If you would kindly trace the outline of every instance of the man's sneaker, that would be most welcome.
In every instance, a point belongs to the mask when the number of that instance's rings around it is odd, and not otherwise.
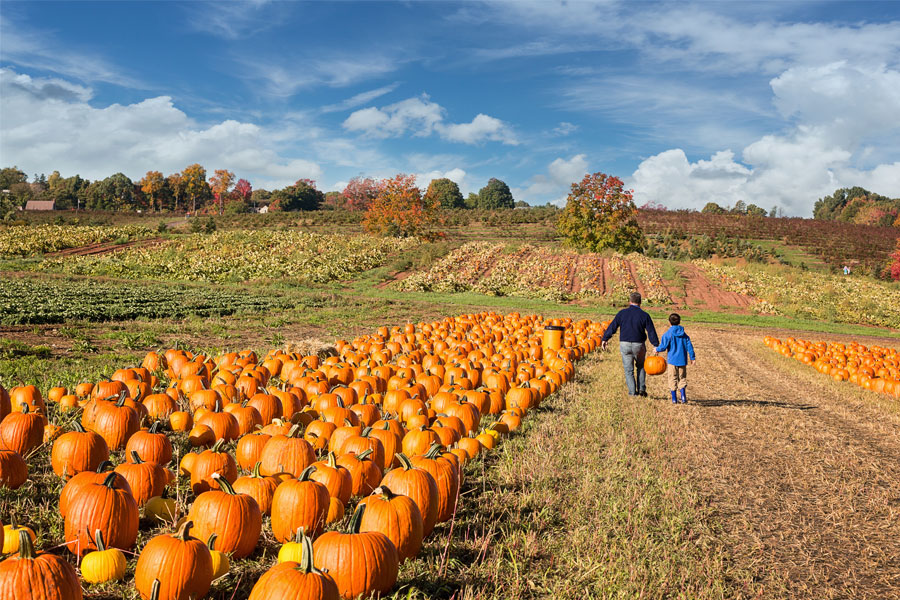
[[[647,397],[648,395],[645,389],[638,394],[638,395],[642,397]]]

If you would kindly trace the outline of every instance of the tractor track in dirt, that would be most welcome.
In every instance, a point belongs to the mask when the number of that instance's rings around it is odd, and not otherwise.
[[[46,254],[45,256],[53,258],[71,256],[87,256],[100,255],[129,248],[142,247],[156,245],[164,240],[160,237],[129,241],[124,243],[106,242],[64,249],[60,251]]]
[[[743,337],[734,331],[698,328],[691,332],[700,362],[689,370],[689,391],[693,406],[665,406],[662,427],[679,442],[678,459],[684,462],[686,477],[707,494],[710,506],[724,525],[725,535],[732,544],[736,560],[754,570],[767,590],[764,598],[853,599],[900,599],[900,417],[858,400],[841,396],[836,388],[767,364],[752,346],[762,341]]]

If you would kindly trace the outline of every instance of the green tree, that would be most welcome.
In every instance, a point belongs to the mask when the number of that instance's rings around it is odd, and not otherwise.
[[[762,208],[752,203],[747,206],[746,210],[746,214],[750,216],[765,217],[768,213]]]
[[[731,209],[730,212],[734,214],[742,214],[740,215],[746,214],[747,210],[747,204],[742,200],[738,200],[735,204]]]
[[[470,192],[464,201],[465,208],[472,209],[478,208],[480,199],[480,195],[474,192]]]
[[[57,179],[44,196],[47,197],[55,202],[55,208],[64,210],[69,208],[78,207],[83,190],[91,183],[77,175],[66,178],[61,178]],[[50,180],[54,179],[52,174]]]
[[[701,213],[708,214],[723,214],[727,212],[726,209],[714,202],[708,202],[701,211]]]
[[[22,171],[15,166],[4,168],[0,171],[0,190],[10,190],[14,184],[21,183],[27,183],[27,177],[26,173]]]
[[[270,210],[287,211],[316,210],[324,201],[325,197],[324,193],[316,189],[314,180],[302,179],[297,181],[294,185],[272,192],[271,197]]]
[[[633,201],[632,192],[624,189],[624,184],[619,178],[599,172],[586,175],[581,182],[573,183],[564,209],[557,222],[557,230],[567,245],[596,252],[608,248],[622,252],[641,251],[643,244],[643,233],[636,219],[637,211]]]
[[[166,179],[168,189],[174,202],[174,210],[179,210],[179,201],[184,198],[185,192],[184,179],[181,173],[175,173],[170,175]]]
[[[439,203],[441,207],[446,209],[457,208],[465,208],[465,202],[457,184],[457,183],[447,178],[433,179],[429,185],[425,194],[426,199],[430,202],[435,202]]]
[[[511,192],[507,184],[501,180],[495,178],[491,178],[486,186],[479,191],[479,199],[478,208],[489,209],[514,208],[515,202]]]

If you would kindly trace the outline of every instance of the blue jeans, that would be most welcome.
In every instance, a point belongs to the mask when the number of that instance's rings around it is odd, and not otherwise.
[[[628,393],[633,396],[637,393],[646,391],[646,373],[644,369],[644,362],[646,354],[646,349],[644,343],[636,342],[619,342]],[[637,368],[637,386],[636,388],[634,369]]]

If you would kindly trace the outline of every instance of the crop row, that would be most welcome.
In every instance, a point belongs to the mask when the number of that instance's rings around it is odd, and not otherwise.
[[[322,282],[344,279],[354,274],[382,265],[391,253],[411,248],[419,242],[412,239],[378,238],[362,235],[315,234],[292,230],[288,231],[261,230],[257,231],[227,231],[206,235],[191,235],[151,247],[133,248],[100,256],[64,257],[45,261],[38,267],[43,270],[83,275],[106,276],[130,279],[150,279],[219,282],[290,278],[303,281]]]
[[[244,312],[261,312],[275,308],[287,308],[290,304],[287,299],[278,296],[262,295],[240,291],[167,285],[145,285],[76,280],[50,280],[20,278],[4,281],[0,288],[0,325],[61,323],[72,320],[115,321],[143,318],[181,318],[189,315],[208,316],[221,316]]]
[[[698,260],[693,262],[713,280],[727,290],[748,295],[758,299],[753,309],[762,314],[783,314],[821,320],[900,328],[900,287],[894,284],[861,277],[833,275],[797,270],[773,272],[763,268],[748,264],[742,268],[726,265],[719,265],[703,260]]]
[[[43,224],[32,226],[18,226],[0,227],[0,258],[24,257],[59,251],[64,249],[114,241],[129,241],[151,236],[151,232],[148,228],[134,225],[120,226],[66,226]]]

